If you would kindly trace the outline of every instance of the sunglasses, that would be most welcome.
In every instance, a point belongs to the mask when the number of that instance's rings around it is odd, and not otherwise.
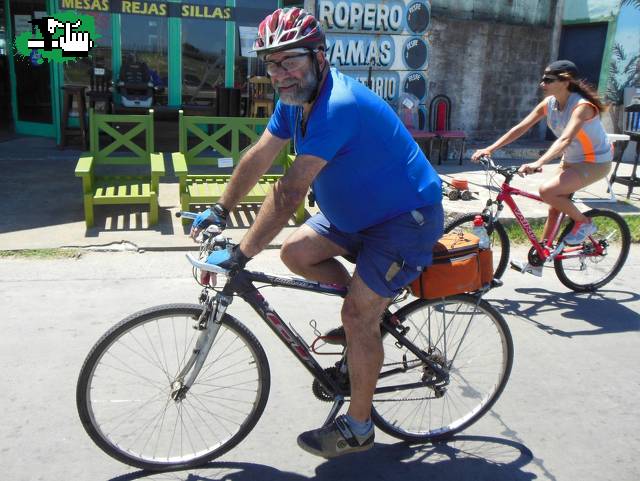
[[[546,85],[547,85],[560,80],[560,79],[555,77],[543,76],[541,80],[542,83]]]
[[[265,61],[264,63],[266,70],[269,75],[273,75],[277,73],[281,70],[288,72],[294,71],[302,68],[305,64],[305,57],[309,56],[309,52],[299,54],[287,57],[280,61]]]

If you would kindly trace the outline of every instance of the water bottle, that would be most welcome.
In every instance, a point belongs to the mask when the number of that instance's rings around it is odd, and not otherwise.
[[[476,215],[473,222],[473,227],[472,232],[479,240],[479,249],[486,249],[490,247],[490,239],[486,230],[484,226],[484,222],[481,215]]]

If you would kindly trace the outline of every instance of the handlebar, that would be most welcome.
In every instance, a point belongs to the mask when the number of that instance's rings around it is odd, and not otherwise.
[[[204,271],[224,275],[228,275],[229,270],[220,267],[216,265],[205,263],[207,262],[202,262],[194,258],[191,254],[187,253],[186,256],[189,262],[195,267]]]
[[[478,158],[479,162],[486,166],[488,168],[505,177],[507,183],[509,183],[515,175],[519,175],[519,176],[524,178],[525,174],[519,172],[519,167],[515,166],[509,166],[505,167],[495,163],[491,157],[487,155],[483,155]],[[542,168],[535,171],[538,172],[542,172]]]
[[[179,218],[182,217],[189,219],[193,219],[192,220],[196,218],[198,214],[186,211],[179,211],[177,212],[176,212],[175,216]]]
[[[208,263],[203,260],[214,250],[229,249],[235,245],[230,239],[223,236],[221,228],[215,225],[211,225],[203,230],[196,240],[200,243],[200,257],[199,259],[188,253],[185,255],[192,266],[200,270],[216,274],[229,275],[230,271],[213,264]],[[178,211],[175,215],[179,218],[194,219],[199,215],[196,213],[185,211]]]

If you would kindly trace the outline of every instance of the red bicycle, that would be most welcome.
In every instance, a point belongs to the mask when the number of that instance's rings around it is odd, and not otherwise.
[[[509,184],[518,172],[518,168],[514,166],[505,167],[498,165],[489,157],[481,157],[480,162],[487,167],[488,187],[495,186],[499,188],[499,192],[495,200],[490,198],[482,212],[459,215],[445,224],[445,232],[460,231],[472,231],[474,218],[480,214],[490,238],[492,251],[494,256],[495,277],[499,278],[504,274],[509,260],[510,244],[506,229],[501,222],[500,217],[505,204],[509,207],[532,245],[528,253],[527,264],[521,268],[513,267],[523,272],[529,267],[536,268],[552,262],[558,278],[566,287],[579,292],[587,292],[594,291],[611,281],[623,267],[630,249],[630,231],[623,217],[613,211],[606,209],[591,209],[583,214],[592,219],[597,228],[597,232],[579,245],[573,246],[566,245],[562,240],[573,228],[574,222],[564,214],[560,215],[553,229],[549,239],[539,241],[529,223],[516,204],[514,197],[520,196],[543,202],[539,196],[513,187]],[[501,185],[495,179],[495,172],[505,178]]]

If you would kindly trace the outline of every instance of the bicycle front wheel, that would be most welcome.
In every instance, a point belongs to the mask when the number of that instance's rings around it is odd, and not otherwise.
[[[175,400],[170,396],[176,385],[178,375],[191,356],[201,331],[195,329],[203,308],[197,305],[176,304],[151,308],[128,317],[109,330],[91,350],[80,372],[76,395],[77,407],[84,428],[95,443],[109,455],[127,464],[149,470],[162,470],[172,468],[188,468],[202,464],[222,454],[238,444],[254,427],[266,406],[270,385],[270,376],[267,358],[255,336],[241,323],[229,315],[225,315],[207,358],[196,380],[183,399]]]
[[[490,238],[490,245],[493,255],[494,277],[501,278],[506,269],[509,258],[510,248],[509,239],[505,228],[498,222],[493,222],[495,223],[484,225]],[[444,233],[459,232],[472,233],[474,218],[482,213],[473,213],[471,214],[463,214],[453,218],[445,224]]]
[[[631,237],[628,226],[622,217],[613,211],[602,209],[593,209],[584,213],[591,218],[598,231],[579,246],[566,246],[562,253],[563,259],[554,259],[554,268],[559,280],[567,287],[578,292],[589,292],[594,291],[608,283],[616,276],[623,266],[629,253]],[[570,222],[565,228],[559,238],[561,239],[570,232],[575,222]],[[598,249],[602,249],[602,253],[598,253]]]
[[[403,326],[410,328],[405,337],[449,375],[448,383],[439,388],[433,384],[435,377],[432,369],[389,334],[383,337],[385,356],[378,388],[393,386],[397,391],[374,394],[372,417],[377,426],[389,435],[408,441],[433,441],[447,438],[471,425],[483,416],[497,400],[507,383],[513,362],[513,343],[508,327],[503,317],[485,301],[470,295],[464,294],[436,300],[417,300],[400,309],[396,314]]]

